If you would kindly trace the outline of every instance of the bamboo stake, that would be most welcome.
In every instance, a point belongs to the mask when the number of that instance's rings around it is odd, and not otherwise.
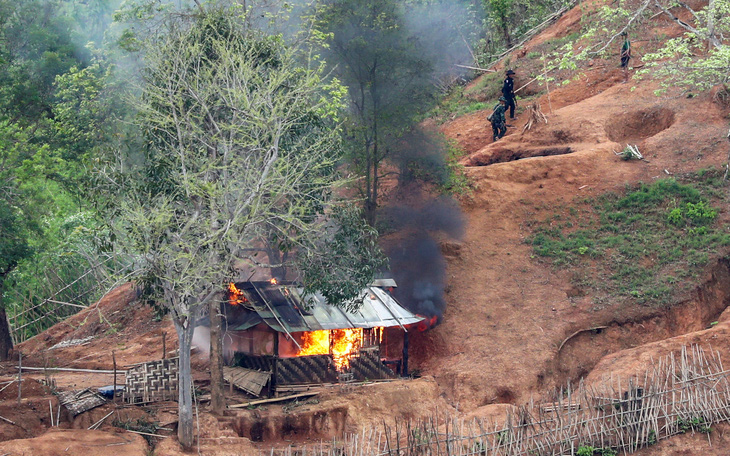
[[[17,380],[18,384],[18,388],[17,405],[20,406],[21,402],[22,380],[22,354],[19,350],[18,355],[19,360],[18,369],[18,378]]]
[[[87,429],[92,430],[98,429],[103,422],[111,415],[113,414],[115,410],[112,410],[106,415],[102,418],[87,428]]]

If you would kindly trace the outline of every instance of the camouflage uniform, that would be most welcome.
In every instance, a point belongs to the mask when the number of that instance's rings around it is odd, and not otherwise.
[[[499,102],[495,107],[493,112],[491,116],[491,121],[493,132],[493,141],[496,141],[501,138],[506,134],[506,123],[505,114],[506,106]]]

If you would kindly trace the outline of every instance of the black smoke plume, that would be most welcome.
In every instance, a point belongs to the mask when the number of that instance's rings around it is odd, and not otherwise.
[[[436,198],[425,197],[422,191],[416,190],[414,194],[409,195],[412,205],[387,207],[383,210],[382,219],[394,231],[386,248],[390,261],[390,271],[398,285],[393,294],[398,301],[411,311],[430,320],[429,327],[440,321],[446,308],[445,293],[447,264],[441,251],[438,239],[447,237],[460,239],[463,233],[463,216],[457,204],[451,199],[446,197]]]

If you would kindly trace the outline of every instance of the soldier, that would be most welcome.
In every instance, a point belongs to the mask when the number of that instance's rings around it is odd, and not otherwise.
[[[505,116],[506,104],[507,101],[505,97],[499,97],[499,104],[496,105],[492,114],[488,118],[492,125],[493,133],[493,141],[496,141],[501,138],[505,135],[507,129]]]
[[[631,57],[631,44],[628,39],[628,35],[626,31],[623,31],[621,34],[624,40],[621,50],[621,68],[627,68],[629,61]]]
[[[515,100],[514,85],[514,81],[512,77],[516,73],[510,69],[506,71],[506,77],[503,84],[502,91],[503,96],[506,101],[506,106],[509,107],[510,113],[510,119],[514,119],[514,114],[516,107]]]

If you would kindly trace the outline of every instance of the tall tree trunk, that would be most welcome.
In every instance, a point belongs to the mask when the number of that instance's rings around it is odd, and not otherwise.
[[[192,339],[194,328],[194,319],[189,319],[187,327],[183,327],[177,319],[174,319],[175,327],[178,335],[179,347],[179,382],[179,393],[178,404],[179,408],[178,417],[178,439],[180,443],[186,450],[191,449],[194,441],[193,422],[192,385],[191,360],[191,351]]]
[[[500,27],[502,32],[505,43],[507,49],[511,49],[512,47],[512,39],[506,22],[506,18],[501,18],[502,22],[501,27]]]
[[[374,226],[375,220],[375,209],[372,188],[372,161],[371,148],[370,144],[366,144],[366,171],[365,176],[366,180],[365,184],[366,190],[366,197],[364,203],[365,220],[372,226]]]
[[[0,274],[0,361],[8,361],[10,358],[10,352],[13,348],[13,344],[11,336],[9,322],[3,304],[2,299],[4,291],[4,281],[7,274],[10,270],[10,267]]]
[[[4,307],[2,305],[1,299],[2,295],[0,293],[0,361],[6,361],[10,359],[10,352],[13,348],[12,338],[11,337],[9,324]]]
[[[222,415],[226,406],[224,394],[223,362],[222,343],[222,329],[220,309],[220,303],[224,294],[218,293],[215,298],[210,300],[209,306],[210,324],[210,370],[211,378],[210,382],[211,398],[211,409],[214,414]]]

